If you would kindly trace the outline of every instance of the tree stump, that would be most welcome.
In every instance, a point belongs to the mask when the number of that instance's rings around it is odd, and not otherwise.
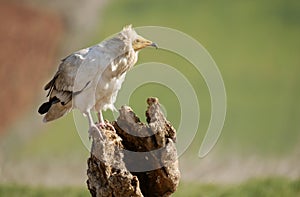
[[[180,174],[178,164],[177,152],[175,146],[176,136],[176,132],[172,125],[166,119],[161,111],[159,103],[157,98],[147,98],[148,107],[146,114],[147,124],[142,123],[129,106],[124,106],[119,110],[120,114],[117,120],[111,123],[114,127],[115,131],[107,127],[102,132],[104,136],[104,140],[93,139],[90,158],[88,160],[88,168],[87,172],[88,178],[87,183],[89,191],[93,197],[125,197],[129,196],[136,197],[146,196],[144,197],[169,196],[174,193],[179,183]]]

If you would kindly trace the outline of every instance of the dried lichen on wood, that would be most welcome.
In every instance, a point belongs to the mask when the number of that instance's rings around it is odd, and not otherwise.
[[[175,145],[176,137],[176,132],[172,125],[166,119],[160,109],[160,106],[157,98],[150,98],[147,100],[148,106],[146,113],[147,124],[142,123],[138,117],[134,113],[130,107],[124,106],[119,110],[120,114],[117,120],[112,123],[116,131],[106,130],[103,131],[105,139],[100,141],[96,139],[93,140],[91,152],[91,156],[88,160],[88,172],[87,170],[88,179],[87,184],[92,196],[169,196],[174,193],[179,183],[180,174],[178,164],[177,153]]]

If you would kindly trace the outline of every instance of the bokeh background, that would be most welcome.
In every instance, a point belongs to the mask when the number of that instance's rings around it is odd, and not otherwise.
[[[129,24],[136,26],[162,26],[177,29],[193,37],[206,48],[218,65],[226,87],[227,99],[227,117],[220,139],[209,155],[201,159],[197,155],[202,140],[205,134],[211,113],[209,92],[203,79],[190,63],[178,55],[162,50],[153,54],[153,50],[147,49],[140,53],[139,63],[153,61],[165,63],[177,69],[189,79],[197,93],[201,110],[200,128],[193,142],[185,153],[179,158],[182,177],[180,186],[174,196],[300,196],[300,190],[300,90],[300,67],[300,2],[295,0],[211,1],[193,0],[183,1],[163,0],[165,1],[121,0],[77,0],[53,1],[37,0],[10,1],[0,0],[0,107],[0,196],[89,196],[86,186],[86,160],[89,155],[76,130],[72,113],[52,123],[42,125],[42,118],[37,112],[37,108],[45,99],[44,85],[53,75],[61,59],[74,51],[95,44],[120,31],[124,25]],[[156,96],[165,107],[169,119],[176,128],[179,124],[180,111],[178,98],[167,87],[156,84],[148,84],[140,87],[133,93],[129,104],[143,120],[146,107],[146,97]],[[104,116],[110,120],[114,120],[112,114],[108,111]]]

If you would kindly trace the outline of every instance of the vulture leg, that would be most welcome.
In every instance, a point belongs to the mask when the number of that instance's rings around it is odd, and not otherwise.
[[[113,126],[113,125],[108,122],[105,122],[102,114],[102,113],[101,109],[97,114],[99,123],[98,122],[98,126],[100,126],[100,128],[105,129],[107,127],[108,127],[113,131],[115,131],[114,127]]]
[[[101,109],[97,114],[98,119],[99,123],[100,124],[106,125],[105,124],[104,120]]]
[[[89,140],[92,136],[94,138],[98,138],[103,139],[103,137],[100,130],[98,128],[93,121],[92,116],[90,110],[89,110],[84,114],[87,116],[89,124]]]

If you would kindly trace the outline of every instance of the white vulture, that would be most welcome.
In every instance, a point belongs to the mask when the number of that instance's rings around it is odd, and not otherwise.
[[[56,73],[51,81],[45,85],[44,89],[48,91],[49,101],[42,104],[38,111],[41,114],[45,114],[43,121],[46,122],[60,118],[74,108],[78,109],[87,117],[89,124],[89,137],[98,137],[102,138],[102,135],[92,118],[91,110],[96,110],[98,118],[98,123],[101,129],[106,126],[112,126],[104,122],[102,114],[102,110],[110,109],[115,110],[114,104],[118,93],[125,78],[126,72],[137,62],[138,56],[138,52],[142,49],[149,46],[153,46],[157,48],[156,44],[148,40],[137,34],[130,24],[122,29],[116,36],[111,38],[91,47],[75,52],[63,59]]]

